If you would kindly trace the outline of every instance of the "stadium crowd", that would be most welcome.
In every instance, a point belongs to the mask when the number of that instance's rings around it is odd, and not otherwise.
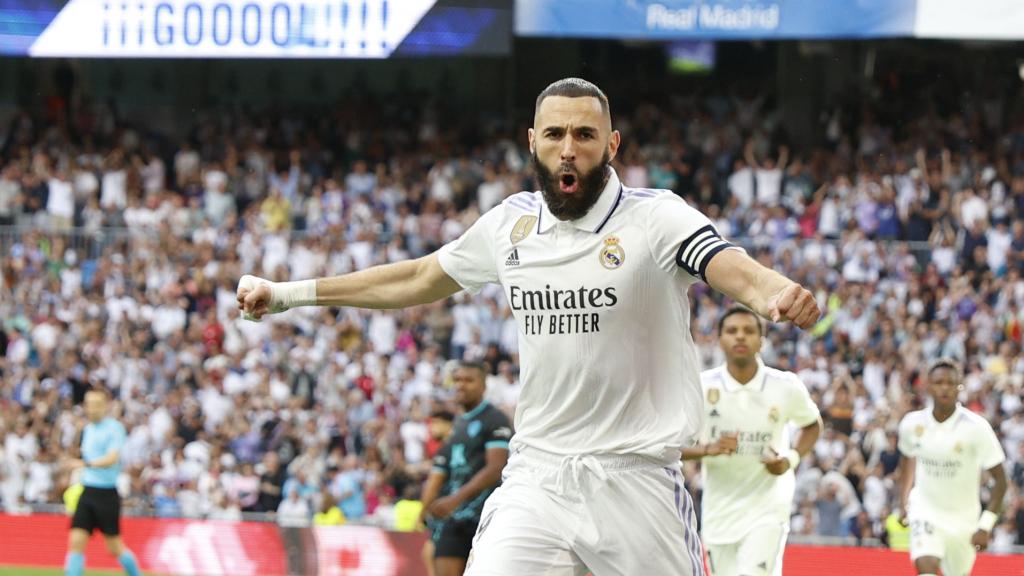
[[[338,274],[429,253],[465,230],[477,217],[514,191],[535,188],[522,128],[455,121],[440,105],[405,106],[354,98],[319,114],[255,114],[235,109],[198,112],[189,138],[177,143],[125,120],[104,105],[81,110],[72,117],[17,114],[4,131],[0,162],[0,507],[15,512],[60,499],[71,479],[60,462],[71,453],[84,420],[77,405],[91,384],[111,388],[128,431],[121,488],[128,508],[161,516],[240,518],[243,512],[273,512],[282,524],[361,522],[394,528],[396,501],[414,501],[441,439],[431,434],[430,415],[453,407],[449,373],[454,358],[488,361],[488,400],[512,414],[519,390],[515,324],[500,288],[399,312],[299,309],[255,324],[239,320],[234,287],[243,272],[280,280]],[[762,355],[767,364],[798,372],[825,416],[826,431],[798,473],[791,530],[803,535],[887,539],[895,502],[896,424],[923,403],[922,367],[937,356],[953,356],[966,367],[964,404],[989,419],[1005,447],[1011,490],[991,547],[999,551],[1024,542],[1024,115],[995,101],[964,105],[955,115],[924,107],[898,124],[884,101],[864,109],[841,107],[823,119],[816,147],[789,146],[778,116],[761,98],[699,97],[642,105],[614,120],[625,142],[613,165],[629,186],[672,189],[710,215],[721,231],[764,262],[812,288],[827,313],[811,332],[770,326]],[[700,283],[692,290],[693,332],[707,368],[722,362],[714,329],[725,304]],[[685,464],[690,490],[701,491],[698,464]]]

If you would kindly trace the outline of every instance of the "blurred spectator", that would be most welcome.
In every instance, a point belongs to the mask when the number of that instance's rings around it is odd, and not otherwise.
[[[269,512],[277,510],[283,498],[282,493],[286,477],[286,473],[281,467],[279,458],[276,452],[267,452],[263,459],[264,471],[260,477],[258,504],[259,510]]]
[[[283,527],[306,527],[310,525],[311,515],[308,501],[300,496],[298,491],[292,491],[289,496],[281,501],[276,510],[276,518],[279,525]]]
[[[334,479],[331,484],[331,494],[337,500],[342,511],[349,521],[359,521],[366,515],[366,504],[364,498],[362,483],[365,474],[363,470],[359,468],[359,463],[356,455],[350,455],[343,458],[341,471],[336,469]]]
[[[888,546],[895,551],[905,551],[909,550],[911,530],[909,526],[904,526],[900,520],[900,514],[894,510],[885,518],[885,536],[888,542]]]
[[[313,520],[314,525],[323,526],[338,526],[346,523],[346,518],[338,506],[329,492],[325,490],[320,499],[321,503],[318,512],[314,515]]]
[[[379,499],[371,515],[366,518],[367,523],[389,530],[395,530],[397,517],[393,494],[393,490],[389,488],[380,491]]]
[[[832,537],[838,537],[842,535],[841,524],[841,512],[844,505],[838,498],[838,491],[836,486],[832,484],[827,484],[822,486],[815,504],[817,511],[817,534],[821,536]]]
[[[394,518],[394,529],[401,532],[409,532],[421,529],[418,525],[423,508],[422,502],[419,498],[417,488],[413,486],[409,486],[405,491],[404,495],[394,506],[393,514]]]

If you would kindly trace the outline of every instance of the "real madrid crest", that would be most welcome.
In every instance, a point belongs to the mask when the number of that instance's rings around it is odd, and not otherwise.
[[[953,451],[959,455],[962,451],[962,446],[960,442],[957,442],[954,446]]]
[[[707,399],[708,403],[713,405],[717,403],[720,397],[720,391],[715,388],[710,388],[707,393]]]
[[[625,259],[625,254],[623,249],[617,236],[610,235],[604,238],[602,247],[599,256],[601,264],[607,269],[615,269],[621,267]]]
[[[914,432],[917,437],[921,437],[924,433],[924,429],[925,430],[923,425],[918,425],[917,427],[916,425]]]
[[[510,236],[510,240],[513,245],[525,239],[529,235],[538,219],[537,216],[521,216],[512,229]]]
[[[769,411],[768,416],[769,421],[776,424],[779,420],[779,411],[777,407],[773,406]]]

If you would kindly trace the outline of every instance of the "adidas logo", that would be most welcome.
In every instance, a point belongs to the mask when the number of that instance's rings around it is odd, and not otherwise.
[[[719,417],[720,415],[720,414],[717,409],[712,409],[711,413],[710,414],[711,417]]]
[[[517,248],[514,248],[505,262],[505,266],[508,267],[519,266],[520,262]]]

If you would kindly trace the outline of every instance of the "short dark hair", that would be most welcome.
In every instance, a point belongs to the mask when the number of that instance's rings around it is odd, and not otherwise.
[[[434,411],[431,415],[431,419],[438,419],[446,421],[450,423],[453,422],[455,417],[453,412],[445,409],[440,409]]]
[[[110,391],[106,388],[102,386],[96,385],[91,385],[85,392],[85,394],[93,393],[101,395],[104,399],[108,400],[112,400],[112,395]]]
[[[951,358],[947,357],[941,357],[929,363],[926,374],[930,377],[935,370],[942,369],[948,369],[953,372],[958,384],[962,381],[962,371],[958,362]]]
[[[581,97],[593,97],[599,99],[603,114],[610,114],[610,108],[608,98],[601,89],[594,84],[586,80],[579,78],[572,77],[559,80],[550,84],[538,95],[535,105],[535,115],[538,111],[543,100],[550,96],[558,96],[574,98]]]
[[[763,336],[764,331],[761,319],[754,311],[744,306],[735,305],[729,308],[720,318],[718,324],[718,335],[721,336],[726,319],[733,315],[742,314],[747,314],[752,316],[755,318],[758,329],[758,333]]]
[[[471,369],[479,371],[482,377],[486,378],[489,373],[489,369],[487,364],[482,362],[468,361],[459,361],[455,369]]]

